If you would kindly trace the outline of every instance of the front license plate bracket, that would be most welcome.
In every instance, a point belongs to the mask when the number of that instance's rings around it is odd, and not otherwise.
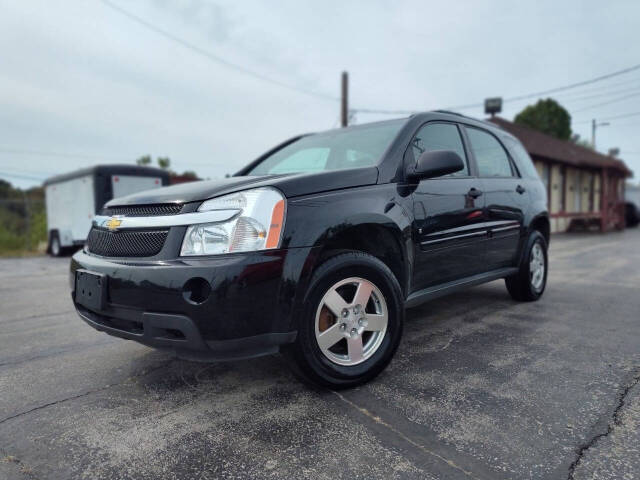
[[[76,270],[75,291],[75,302],[91,310],[96,311],[104,310],[107,293],[107,279],[106,275],[82,269]]]

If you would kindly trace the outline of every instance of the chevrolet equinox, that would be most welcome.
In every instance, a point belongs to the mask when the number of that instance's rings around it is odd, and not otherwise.
[[[517,301],[535,301],[544,293],[548,268],[549,223],[545,188],[524,148],[515,137],[491,124],[448,112],[436,111],[393,120],[298,136],[275,147],[227,179],[196,182],[152,190],[112,200],[94,220],[85,246],[71,261],[72,298],[81,319],[99,331],[173,352],[182,358],[205,361],[247,358],[282,351],[296,372],[312,382],[333,388],[346,388],[370,380],[387,366],[400,342],[405,309],[464,288],[503,278],[510,296]]]

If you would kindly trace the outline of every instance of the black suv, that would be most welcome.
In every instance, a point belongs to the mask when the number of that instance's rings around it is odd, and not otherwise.
[[[112,200],[96,218],[84,249],[71,259],[71,279],[76,310],[89,325],[106,333],[175,352],[179,357],[207,361],[243,358],[283,351],[300,374],[316,383],[336,388],[352,386],[371,379],[388,364],[401,339],[404,309],[466,287],[503,278],[512,297],[520,302],[537,300],[545,290],[549,231],[546,191],[522,145],[514,137],[491,124],[444,112],[431,112],[394,120],[299,136],[277,146],[228,179],[182,184]]]

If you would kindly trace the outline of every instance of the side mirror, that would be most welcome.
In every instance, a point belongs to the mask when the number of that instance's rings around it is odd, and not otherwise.
[[[406,173],[408,178],[416,180],[438,177],[456,172],[464,169],[465,166],[463,161],[457,153],[451,150],[436,150],[423,152],[418,159],[416,164],[409,166]]]

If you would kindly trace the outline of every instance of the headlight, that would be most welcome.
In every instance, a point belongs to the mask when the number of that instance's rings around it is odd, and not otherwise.
[[[181,250],[181,256],[222,254],[233,252],[244,252],[279,248],[281,236],[284,227],[285,209],[285,199],[280,192],[272,188],[257,188],[215,198],[204,202],[199,208],[199,212],[218,210],[232,211],[232,218],[223,222],[198,224],[189,226],[186,231]]]

